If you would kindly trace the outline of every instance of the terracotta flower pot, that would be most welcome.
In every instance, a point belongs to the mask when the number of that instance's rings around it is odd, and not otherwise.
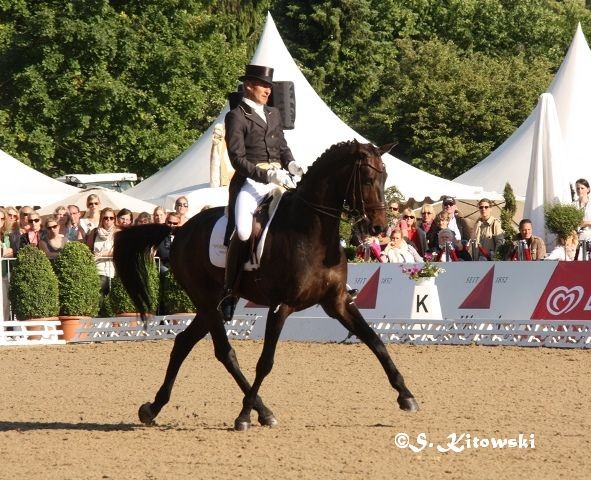
[[[31,326],[26,326],[26,330],[29,331],[44,331],[44,327],[39,325],[29,325]],[[28,320],[24,320],[22,321],[26,323],[30,321],[51,320],[58,320],[58,317],[44,317],[42,318],[37,318]],[[27,337],[30,340],[38,340],[42,339],[42,335],[31,335]]]
[[[83,323],[87,320],[91,318],[86,316],[60,316],[59,319],[61,323],[61,327],[64,334],[58,337],[67,341],[71,341],[76,338],[80,339],[88,337],[88,333],[82,333],[79,335],[76,333],[78,329],[82,327]]]

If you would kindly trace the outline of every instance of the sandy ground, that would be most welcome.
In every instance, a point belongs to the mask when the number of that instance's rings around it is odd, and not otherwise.
[[[256,425],[245,433],[230,430],[241,407],[242,395],[222,366],[213,358],[211,341],[201,342],[182,367],[171,402],[163,409],[154,427],[143,427],[136,418],[139,404],[151,401],[163,377],[172,341],[153,341],[0,348],[2,396],[0,402],[0,478],[17,479],[177,479],[186,478],[221,479],[392,479],[396,478],[441,479],[576,479],[591,478],[590,351],[528,348],[389,345],[388,349],[421,405],[420,413],[410,414],[400,411],[381,367],[366,346],[280,342],[272,374],[263,385],[261,395],[281,423],[273,429]],[[262,343],[250,341],[234,342],[240,363],[251,379]],[[527,448],[475,448],[475,439],[516,439],[521,432]],[[459,451],[439,452],[437,446],[447,450],[452,435],[465,435],[455,445]],[[398,447],[406,434],[419,453]]]

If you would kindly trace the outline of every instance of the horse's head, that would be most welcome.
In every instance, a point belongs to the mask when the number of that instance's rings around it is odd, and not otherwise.
[[[355,141],[351,144],[355,150],[355,162],[347,192],[346,202],[348,207],[350,217],[354,220],[361,221],[371,234],[375,235],[381,232],[387,225],[385,196],[384,192],[387,173],[381,156],[392,148],[393,144],[377,147],[370,144],[361,144]]]

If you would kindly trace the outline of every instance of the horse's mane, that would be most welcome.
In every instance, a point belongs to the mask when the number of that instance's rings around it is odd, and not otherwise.
[[[302,177],[298,185],[305,185],[313,179],[320,178],[326,179],[327,173],[335,171],[333,163],[338,162],[341,167],[348,158],[354,159],[354,156],[353,156],[355,141],[345,141],[334,144],[322,153],[313,163]]]

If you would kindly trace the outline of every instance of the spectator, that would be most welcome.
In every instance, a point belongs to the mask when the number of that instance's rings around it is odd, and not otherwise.
[[[136,219],[134,223],[134,225],[145,224],[151,223],[151,215],[147,212],[141,212]]]
[[[86,243],[90,249],[94,256],[101,283],[101,293],[104,297],[109,293],[111,280],[115,274],[114,264],[112,260],[113,248],[114,234],[116,230],[115,223],[115,214],[113,209],[106,207],[100,213],[100,226],[93,229],[86,237]]]
[[[392,232],[390,238],[391,240],[382,253],[382,259],[384,262],[397,263],[410,263],[423,262],[423,259],[414,247],[403,240],[402,232],[399,228],[395,228]]]
[[[0,258],[11,258],[13,255],[13,251],[10,245],[10,232],[9,228],[7,224],[8,216],[7,210],[0,208]]]
[[[180,221],[180,226],[184,225],[187,221],[188,206],[189,206],[187,197],[181,196],[176,199],[174,209],[175,207],[175,212],[179,215]]]
[[[442,262],[471,261],[472,258],[461,241],[456,239],[454,231],[448,228],[443,228],[438,233],[438,248],[433,254],[432,260]]]
[[[386,230],[386,234],[389,239],[392,231],[397,227],[401,217],[400,210],[400,204],[396,201],[390,201],[387,212],[388,225]]]
[[[575,186],[578,197],[573,204],[585,212],[579,231],[578,236],[579,240],[591,240],[591,202],[589,202],[589,198],[590,188],[589,183],[585,178],[581,178],[576,181]]]
[[[154,209],[153,214],[153,223],[164,224],[166,220],[166,213],[164,209],[159,206]]]
[[[68,241],[67,237],[59,233],[59,229],[60,227],[56,216],[51,216],[46,220],[45,225],[47,236],[45,239],[41,239],[39,243],[39,247],[52,262]]]
[[[89,194],[86,201],[87,209],[83,217],[80,219],[79,224],[83,231],[86,237],[91,230],[98,227],[100,223],[101,207],[101,202],[99,196],[96,194]]]
[[[533,235],[532,223],[531,220],[526,218],[521,220],[519,224],[519,233],[516,238],[516,241],[526,240],[529,251],[530,260],[543,260],[546,255],[546,249],[545,242],[539,237]],[[518,260],[518,249],[517,247],[509,254],[509,259],[514,260]]]
[[[172,243],[174,239],[174,233],[175,229],[173,228],[170,234],[158,245],[157,250],[157,255],[160,259],[159,271],[162,277],[169,269],[170,267],[169,257],[170,259],[170,250]],[[166,220],[166,224],[171,227],[177,227],[180,223],[180,219],[178,213],[172,212],[167,214]]]
[[[441,229],[448,228],[449,218],[448,214],[444,211],[440,211],[435,217],[433,224],[429,230],[426,235],[427,247],[428,252],[436,252],[439,246],[439,241],[438,234]]]
[[[382,262],[381,255],[381,250],[378,238],[370,235],[366,233],[363,233],[361,239],[361,244],[357,248],[357,257],[365,261],[369,261],[374,260]]]
[[[443,211],[447,213],[449,219],[448,228],[454,231],[456,239],[466,241],[470,240],[470,233],[468,225],[465,219],[461,215],[457,208],[456,202],[454,198],[450,196],[445,196],[442,201]]]
[[[5,227],[9,234],[12,232],[14,224],[18,222],[19,216],[18,212],[15,207],[9,206],[5,208],[6,214]]]
[[[83,241],[85,237],[85,232],[80,225],[80,209],[76,205],[72,204],[67,206],[68,212],[67,219],[65,225],[65,235],[68,241]]]
[[[20,235],[19,242],[16,249],[13,245],[13,251],[14,249],[16,254],[20,249],[26,245],[33,245],[39,247],[39,244],[42,239],[41,224],[41,218],[37,212],[33,211],[33,212],[26,214],[28,219],[29,229]]]
[[[421,257],[425,254],[427,248],[426,239],[426,233],[417,227],[416,217],[413,211],[409,208],[404,208],[402,218],[406,224],[406,237],[404,230],[401,228],[404,240],[413,245]]]
[[[489,199],[483,198],[478,203],[478,207],[480,212],[480,216],[475,225],[472,238],[475,239],[479,247],[480,256],[487,260],[492,260],[497,250],[504,242],[504,234],[500,220],[491,215],[491,203]]]
[[[421,218],[418,224],[418,228],[424,231],[426,236],[426,251],[430,251],[435,245],[431,246],[429,240],[429,233],[431,228],[435,228],[435,214],[433,206],[430,204],[424,204],[421,209],[420,214]]]
[[[573,231],[567,238],[562,238],[558,237],[557,241],[557,245],[544,260],[554,260],[571,261],[575,260],[579,237],[577,232]],[[583,256],[583,252],[580,250],[578,259],[581,260]]]
[[[133,221],[133,214],[128,208],[123,208],[117,213],[116,220],[116,225],[118,229],[123,229],[128,227],[132,225]]]

